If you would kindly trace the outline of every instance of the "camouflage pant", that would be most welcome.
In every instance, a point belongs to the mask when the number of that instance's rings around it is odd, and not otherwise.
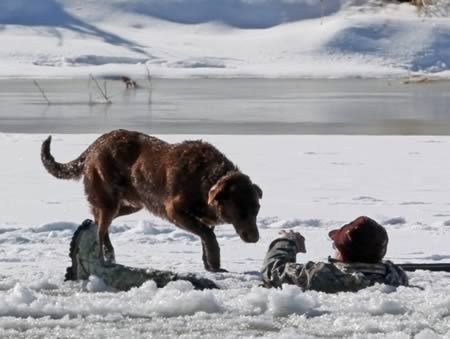
[[[169,271],[165,271],[150,269],[143,269],[135,268],[113,263],[104,263],[99,256],[99,246],[97,234],[97,226],[92,220],[85,220],[75,232],[70,245],[70,257],[72,261],[72,266],[68,267],[65,276],[65,280],[86,280],[90,275],[94,275],[100,278],[108,285],[119,290],[128,290],[134,287],[137,287],[150,280],[154,281],[158,287],[163,287],[171,281],[182,280],[186,280],[191,282],[196,290],[219,288],[213,281],[204,278],[200,278],[192,274],[179,274]]]

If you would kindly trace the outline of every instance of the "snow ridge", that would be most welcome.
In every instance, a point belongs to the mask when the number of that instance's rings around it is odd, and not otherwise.
[[[145,63],[155,77],[173,77],[211,76],[218,77],[379,77],[408,76],[411,72],[426,73],[446,78],[450,72],[450,25],[449,21],[450,5],[446,0],[438,0],[435,5],[420,12],[413,5],[382,5],[376,0],[236,0],[220,1],[198,0],[106,0],[81,2],[77,0],[2,0],[0,4],[1,44],[11,48],[0,50],[0,76],[45,77],[85,77],[90,73],[107,76],[126,74],[136,77],[146,77]]]

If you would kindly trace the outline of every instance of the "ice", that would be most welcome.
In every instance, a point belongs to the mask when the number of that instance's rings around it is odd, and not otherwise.
[[[273,224],[273,225],[282,229],[289,228],[294,228],[300,226],[320,227],[321,225],[321,220],[319,219],[304,219],[306,220],[298,219],[295,219],[291,220],[281,220],[276,223]]]
[[[291,285],[285,285],[282,290],[271,290],[268,299],[268,311],[275,316],[287,316],[291,314],[304,314],[313,310],[318,306],[318,303],[312,295],[303,293],[299,287]]]
[[[211,291],[194,291],[191,283],[178,281],[169,284],[164,288],[158,290],[154,297],[149,300],[147,306],[150,311],[162,316],[175,317],[185,315],[192,315],[199,312],[212,313],[216,313],[221,312],[222,308]]]
[[[407,311],[398,300],[390,300],[382,299],[380,300],[372,300],[370,305],[369,303],[368,308],[369,314],[376,315],[391,314],[396,315],[400,315],[406,313]]]
[[[389,218],[384,220],[383,223],[385,225],[401,225],[406,223],[406,222],[405,218],[401,217],[392,217],[394,218]]]
[[[111,291],[111,288],[107,285],[105,283],[102,279],[96,276],[90,276],[88,281],[86,285],[86,290],[90,292],[102,292]]]
[[[142,220],[137,223],[136,231],[137,231],[141,232],[146,235],[156,235],[162,233],[162,230],[156,228],[153,224],[146,220]]]
[[[47,279],[41,279],[30,283],[28,287],[33,290],[38,291],[44,290],[45,291],[55,290],[59,288],[59,286],[53,283],[49,282],[49,280]]]
[[[259,287],[253,287],[242,301],[241,310],[244,314],[250,314],[248,315],[265,313],[268,308],[268,292],[266,289]]]
[[[46,135],[1,134],[0,158],[9,160],[0,169],[0,331],[0,337],[134,337],[232,338],[239,337],[290,338],[297,337],[314,338],[329,337],[376,338],[449,337],[450,273],[419,271],[410,274],[410,288],[376,285],[356,293],[325,294],[287,286],[280,290],[262,288],[259,271],[268,246],[282,228],[299,231],[305,236],[308,253],[298,255],[297,261],[326,260],[333,250],[327,235],[330,229],[338,227],[365,213],[380,222],[392,221],[386,226],[389,236],[387,259],[397,262],[447,262],[450,255],[448,244],[450,237],[448,202],[450,163],[446,161],[450,137],[431,137],[327,136],[231,136],[206,135],[201,138],[216,145],[264,190],[258,222],[261,238],[257,244],[246,244],[239,239],[231,225],[217,226],[215,230],[221,249],[222,266],[231,272],[214,274],[204,271],[201,256],[201,243],[199,239],[144,211],[115,220],[110,230],[117,262],[127,265],[196,273],[216,281],[221,290],[195,291],[189,282],[176,281],[159,290],[153,281],[126,292],[113,291],[96,276],[85,282],[64,282],[65,268],[71,264],[68,255],[70,240],[75,228],[86,218],[92,218],[84,196],[82,182],[60,181],[47,174],[40,163],[39,148]],[[68,160],[79,154],[98,135],[56,135],[55,157]],[[164,135],[162,139],[173,142],[199,137],[184,135]],[[334,157],[350,165],[334,166]],[[312,150],[316,155],[305,160],[304,154]],[[383,152],[368,152],[375,145]],[[429,202],[426,206],[403,202]],[[419,159],[411,150],[422,154]],[[58,204],[47,204],[50,199]]]
[[[7,304],[23,304],[28,305],[32,303],[37,298],[34,293],[33,291],[28,288],[23,286],[19,283],[17,283],[14,287],[10,292],[10,293],[6,295],[5,300]]]
[[[38,233],[43,232],[64,231],[66,230],[75,231],[79,225],[79,224],[67,222],[57,222],[53,223],[47,224],[33,228],[33,231]]]
[[[415,339],[438,339],[442,338],[442,336],[431,329],[428,328],[421,331],[415,336]]]

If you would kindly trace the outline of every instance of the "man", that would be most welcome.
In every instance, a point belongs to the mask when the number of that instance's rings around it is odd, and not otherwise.
[[[381,283],[395,286],[408,285],[408,278],[403,270],[389,261],[382,261],[387,249],[388,237],[386,230],[375,221],[365,216],[361,216],[340,228],[329,232],[329,236],[333,241],[333,246],[336,251],[334,259],[329,258],[327,262],[308,262],[304,264],[296,264],[296,253],[306,253],[305,239],[300,233],[291,231],[290,232],[282,231],[282,237],[275,240],[271,243],[263,264],[262,275],[265,286],[270,287],[279,287],[283,284],[295,284],[306,290],[313,290],[334,293],[344,291],[357,291],[377,283]]]
[[[211,280],[205,278],[199,277],[194,274],[180,274],[169,271],[130,267],[114,263],[105,264],[100,255],[98,238],[97,233],[97,225],[91,220],[87,219],[79,227],[74,234],[70,246],[70,256],[72,264],[66,271],[65,280],[87,280],[91,274],[101,278],[108,285],[118,290],[128,290],[134,287],[138,287],[147,281],[154,281],[157,287],[163,287],[172,281],[181,280],[189,281],[194,287],[194,289],[215,289],[219,287]]]

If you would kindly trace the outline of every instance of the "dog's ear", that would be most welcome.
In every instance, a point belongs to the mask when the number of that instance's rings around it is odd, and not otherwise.
[[[226,181],[220,181],[210,188],[208,195],[208,205],[212,205],[214,202],[224,198],[225,194],[225,189]]]
[[[262,190],[258,185],[254,184],[253,185],[253,186],[255,190],[257,193],[259,199],[262,199],[263,195],[263,191]]]

